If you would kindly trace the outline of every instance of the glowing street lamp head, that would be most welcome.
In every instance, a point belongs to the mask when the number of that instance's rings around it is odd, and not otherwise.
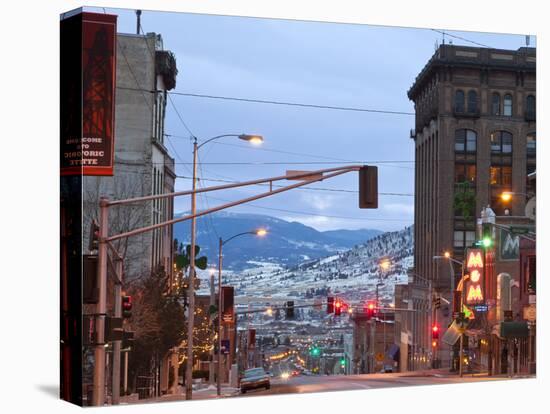
[[[262,237],[266,235],[268,234],[266,233],[268,233],[266,229],[260,228],[261,229],[257,229],[255,232],[256,235]]]
[[[448,257],[449,259],[451,255],[449,251],[445,251],[444,253],[444,257],[448,259]]]
[[[512,198],[512,193],[510,192],[503,192],[501,195],[501,199],[505,202],[507,202],[511,200]]]
[[[391,264],[389,260],[388,259],[384,259],[380,262],[380,266],[382,270],[387,270],[389,269]]]
[[[252,135],[246,134],[242,134],[237,137],[240,139],[246,141],[254,145],[258,145],[262,143],[263,143],[263,137],[259,135]]]

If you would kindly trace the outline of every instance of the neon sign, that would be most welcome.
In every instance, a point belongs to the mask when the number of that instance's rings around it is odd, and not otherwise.
[[[483,253],[481,249],[468,249],[466,267],[470,275],[466,293],[466,303],[471,304],[479,303],[483,302],[484,298],[482,287],[483,274],[484,268],[483,257]]]

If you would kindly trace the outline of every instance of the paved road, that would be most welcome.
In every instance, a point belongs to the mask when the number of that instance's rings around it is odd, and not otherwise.
[[[436,374],[392,374],[389,373],[385,374],[381,374],[322,376],[303,376],[293,377],[287,380],[276,379],[272,381],[272,385],[270,390],[258,390],[250,391],[244,396],[261,395],[269,395],[291,393],[307,393],[333,391],[370,389],[422,385],[448,384],[457,383],[504,380],[508,378],[497,377],[477,376],[466,376],[460,379],[457,375],[448,376]]]

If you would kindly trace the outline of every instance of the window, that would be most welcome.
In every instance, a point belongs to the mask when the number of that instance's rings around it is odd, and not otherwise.
[[[470,247],[475,241],[475,231],[467,231],[455,230],[454,233],[454,240],[453,244],[455,248],[461,248]]]
[[[536,103],[535,96],[533,95],[528,95],[526,99],[526,104],[525,117],[527,121],[534,121],[536,118]]]
[[[512,181],[512,166],[491,166],[490,169],[490,185],[511,187]]]
[[[472,130],[463,129],[459,129],[455,131],[455,152],[475,152],[476,150],[477,133]]]
[[[507,93],[504,97],[504,101],[503,114],[505,116],[512,116],[512,95],[508,94]]]
[[[463,91],[458,89],[455,93],[455,112],[461,113],[465,112],[465,96]]]
[[[465,181],[475,185],[476,175],[476,164],[455,164],[455,183],[461,183]]]
[[[526,108],[527,112],[532,113],[534,114],[536,111],[536,103],[535,96],[531,95],[528,95],[526,101]]]
[[[527,156],[536,156],[536,133],[532,133],[527,135],[526,140],[526,152]]]
[[[473,114],[477,113],[478,110],[477,105],[477,92],[474,90],[470,90],[468,93],[468,113]]]
[[[490,137],[491,149],[491,154],[512,154],[512,144],[513,138],[512,134],[506,131],[498,131],[491,133]]]
[[[494,115],[500,115],[500,94],[496,92],[492,94],[491,109],[491,114]]]

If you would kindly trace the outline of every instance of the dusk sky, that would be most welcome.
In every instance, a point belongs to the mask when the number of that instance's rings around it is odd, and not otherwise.
[[[349,190],[342,191],[295,190],[234,208],[228,211],[265,214],[291,221],[298,221],[321,230],[370,228],[384,230],[398,230],[414,222],[414,144],[408,133],[414,126],[414,115],[394,114],[298,107],[172,95],[167,108],[165,132],[170,135],[164,143],[176,161],[176,171],[179,176],[190,177],[192,157],[191,133],[201,141],[217,135],[235,133],[261,134],[266,141],[258,148],[231,137],[207,144],[200,151],[202,186],[221,184],[206,180],[248,180],[284,174],[287,169],[314,170],[352,163],[379,165],[379,208],[375,211],[358,209],[357,174],[352,173],[310,186],[325,189]],[[434,30],[205,15],[142,11],[142,31],[161,33],[165,49],[175,53],[179,72],[175,92],[411,113],[414,109],[406,94],[418,73],[433,54],[437,43],[442,43],[442,34]],[[525,36],[450,31],[449,34],[495,48],[516,49],[525,45]],[[214,193],[198,197],[198,207],[202,209],[265,191],[265,187],[256,186]],[[118,14],[118,32],[135,33],[136,19],[134,10],[107,9],[106,13]],[[176,190],[190,189],[191,181],[187,178],[177,178]],[[445,36],[446,43],[475,46],[466,40]],[[176,213],[189,209],[188,200],[176,200]],[[86,8],[86,10],[103,12],[103,8]],[[188,128],[175,113],[174,104]],[[531,35],[531,46],[536,46],[535,38]]]

